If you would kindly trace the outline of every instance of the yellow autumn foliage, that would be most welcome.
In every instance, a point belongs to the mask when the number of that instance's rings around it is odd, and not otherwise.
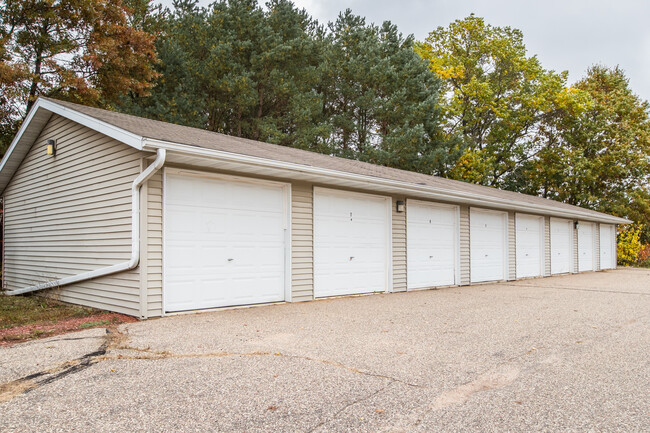
[[[642,248],[642,244],[640,238],[643,225],[639,224],[634,224],[627,226],[619,227],[617,238],[617,259],[619,264],[626,265],[635,265],[638,261],[638,255]]]

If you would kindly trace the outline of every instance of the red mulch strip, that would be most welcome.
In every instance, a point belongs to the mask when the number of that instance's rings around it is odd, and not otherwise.
[[[40,338],[45,338],[66,333],[99,327],[109,328],[122,323],[129,323],[139,321],[136,318],[118,313],[101,313],[95,315],[79,318],[73,318],[62,320],[55,322],[44,322],[4,329],[0,329],[0,347],[10,346],[17,343]],[[82,325],[91,322],[100,322],[94,325],[82,326]]]

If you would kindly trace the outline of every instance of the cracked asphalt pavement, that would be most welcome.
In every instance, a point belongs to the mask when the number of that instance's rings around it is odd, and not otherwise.
[[[512,431],[613,432],[650,432],[650,269],[621,269],[613,271],[465,287],[331,299],[305,303],[263,306],[175,316],[123,325],[116,331],[90,330],[0,349],[0,432],[160,432],[231,431],[254,432],[500,432]]]

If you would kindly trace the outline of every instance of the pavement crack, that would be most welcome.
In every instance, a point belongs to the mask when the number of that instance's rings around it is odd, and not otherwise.
[[[127,359],[150,360],[177,358],[198,358],[246,356],[274,356],[292,359],[298,359],[325,364],[338,368],[344,369],[356,374],[385,379],[412,387],[421,387],[421,385],[415,383],[411,383],[398,378],[366,371],[351,367],[337,361],[316,358],[300,355],[290,355],[277,352],[258,351],[248,352],[215,352],[191,354],[181,354],[164,351],[154,351],[144,348],[138,348],[127,346],[123,346],[119,348],[126,351],[133,351],[141,353],[143,355],[121,355],[123,354],[103,356],[102,360],[117,359]]]
[[[100,348],[81,357],[71,361],[67,361],[60,365],[51,369],[38,372],[23,377],[0,385],[0,403],[6,402],[21,394],[27,393],[44,385],[49,384],[69,375],[82,371],[98,361],[98,358],[105,354],[108,349],[110,339],[107,338]]]
[[[523,354],[515,356],[504,362],[500,363],[478,375],[473,379],[441,393],[436,396],[432,402],[426,405],[422,406],[413,414],[404,418],[397,424],[387,426],[381,431],[395,433],[408,431],[415,427],[419,427],[428,414],[452,406],[464,404],[467,401],[475,394],[505,387],[513,383],[521,375],[521,368],[513,365],[513,361],[517,359],[522,358],[532,352],[529,351]]]
[[[0,385],[0,402],[9,401],[18,395],[26,393],[70,375],[77,373],[93,365],[103,361],[131,359],[136,360],[158,360],[162,359],[244,357],[249,356],[273,356],[319,363],[346,370],[355,374],[387,380],[391,383],[399,383],[411,387],[421,387],[421,385],[397,378],[352,367],[337,361],[316,358],[307,356],[284,354],[280,352],[254,351],[250,352],[219,352],[179,354],[167,351],[155,351],[148,348],[131,347],[127,342],[128,335],[115,329],[107,330],[105,340],[98,349],[79,358],[65,362],[53,368],[35,373]],[[136,354],[130,354],[112,353],[120,350]]]
[[[50,341],[53,343],[63,341],[76,341],[80,340],[93,339],[98,338],[95,336],[91,336],[89,337],[82,337],[70,338],[66,338],[54,339]]]
[[[337,361],[322,359],[301,355],[294,355],[284,354],[280,352],[257,351],[249,352],[214,352],[191,354],[180,354],[167,351],[155,351],[148,348],[144,348],[132,347],[125,343],[123,338],[122,343],[113,348],[141,353],[143,355],[121,355],[123,354],[105,356],[102,360],[117,359],[127,359],[150,360],[176,358],[198,358],[221,357],[244,356],[274,356],[297,359],[320,363],[347,370],[353,373],[378,378],[385,379],[412,387],[421,387],[421,385],[415,383],[411,383],[398,378],[362,370],[349,366]]]
[[[306,432],[308,433],[312,433],[321,427],[325,425],[330,423],[335,420],[345,411],[349,408],[355,405],[363,402],[368,400],[382,392],[391,385],[394,381],[390,381],[377,390],[359,398],[347,403],[330,417],[320,422]]]
[[[191,354],[179,354],[167,352],[159,352],[147,351],[146,349],[122,348],[122,350],[139,352],[143,354],[139,355],[108,354],[100,358],[100,361],[132,359],[133,360],[149,360],[172,359],[195,358],[212,358],[246,356],[270,356],[274,354],[267,352],[216,352]]]
[[[336,361],[318,359],[305,356],[297,355],[279,355],[289,358],[295,358],[310,361],[322,363],[347,370],[353,373],[362,375],[384,379],[403,384],[412,387],[421,387],[421,385],[404,381],[404,380],[389,376],[370,372],[351,367]]]
[[[544,286],[543,289],[553,289],[560,290],[579,291],[588,292],[605,293],[620,294],[631,295],[635,295],[650,296],[650,293],[644,292],[627,291],[623,291],[611,289],[591,289],[571,287],[561,286]],[[516,283],[501,283],[504,285],[515,287],[529,287],[540,288],[540,286],[536,285]]]

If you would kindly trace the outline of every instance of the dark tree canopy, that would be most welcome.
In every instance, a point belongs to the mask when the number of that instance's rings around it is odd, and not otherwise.
[[[167,17],[157,44],[160,75],[149,97],[126,100],[125,109],[135,114],[238,136],[373,162],[379,164],[432,173],[443,172],[454,156],[447,139],[440,134],[437,104],[440,80],[428,71],[426,64],[413,50],[413,37],[404,38],[393,24],[386,22],[381,27],[366,24],[364,19],[346,11],[325,28],[287,0],[271,0],[263,10],[254,0],[217,1],[209,8],[200,8],[195,1],[177,1]]]

